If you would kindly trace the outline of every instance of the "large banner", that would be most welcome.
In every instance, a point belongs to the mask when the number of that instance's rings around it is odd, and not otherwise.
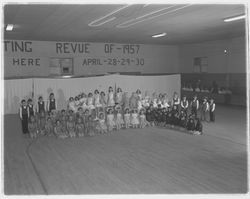
[[[4,50],[4,73],[5,77],[46,77],[51,75],[50,69],[51,60],[63,58],[73,60],[73,75],[79,75],[77,76],[104,74],[110,72],[132,72],[155,73],[174,73],[178,72],[179,66],[179,60],[178,47],[169,45],[157,45],[135,44],[103,43],[77,42],[60,42],[38,41],[16,40],[5,40],[3,44]]]
[[[6,114],[17,113],[19,105],[21,99],[31,97],[33,92],[35,102],[39,96],[43,96],[46,101],[48,99],[49,93],[53,92],[57,100],[58,109],[64,109],[66,108],[69,97],[74,97],[80,93],[84,91],[87,95],[90,92],[94,92],[95,88],[106,93],[107,93],[109,86],[116,88],[120,87],[124,92],[128,92],[130,94],[138,89],[141,89],[143,96],[146,91],[151,95],[153,92],[160,93],[167,93],[170,99],[175,91],[180,94],[181,83],[180,82],[180,75],[179,74],[175,75],[153,76],[134,76],[114,75],[110,75],[98,77],[79,78],[65,79],[59,79],[39,78],[23,80],[24,79],[16,80],[5,80],[5,108],[4,113]]]

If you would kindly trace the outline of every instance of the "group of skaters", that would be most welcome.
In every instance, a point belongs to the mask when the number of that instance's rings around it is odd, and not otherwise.
[[[184,95],[181,100],[175,91],[171,100],[166,93],[161,93],[157,95],[155,92],[150,96],[147,91],[143,96],[139,89],[129,96],[128,92],[123,92],[121,88],[114,89],[110,86],[107,93],[96,90],[92,93],[85,94],[83,91],[76,96],[69,98],[66,109],[58,110],[57,103],[54,93],[50,93],[48,100],[44,101],[43,97],[39,96],[38,101],[34,104],[32,99],[22,100],[19,113],[22,123],[22,129],[24,134],[32,138],[35,138],[40,135],[55,136],[59,138],[76,137],[92,136],[100,134],[109,135],[116,131],[123,129],[138,128],[143,128],[151,126],[155,126],[180,130],[187,132],[194,135],[201,135],[203,131],[203,127],[202,122],[215,122],[215,104],[213,99],[208,100],[205,96],[201,104],[195,95],[190,102]]]

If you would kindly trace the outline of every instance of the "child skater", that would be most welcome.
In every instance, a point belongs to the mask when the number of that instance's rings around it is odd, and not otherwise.
[[[138,89],[136,91],[136,96],[140,99],[142,99],[142,96],[141,91],[142,90]]]
[[[41,111],[40,115],[39,113],[38,121],[39,133],[40,131],[41,135],[45,135],[45,129],[46,121],[45,112],[43,111]]]
[[[81,101],[81,106],[84,112],[88,107],[87,106],[87,95],[84,93],[82,93],[80,103]]]
[[[71,138],[76,136],[75,129],[75,122],[73,116],[69,116],[69,120],[67,122],[67,130],[70,138]]]
[[[153,108],[157,108],[158,107],[157,100],[158,102],[157,95],[155,92],[152,94],[152,98]]]
[[[100,102],[102,106],[103,109],[105,109],[107,105],[106,97],[104,92],[102,91],[100,94]]]
[[[35,112],[32,99],[28,99],[27,101],[28,105],[28,109],[30,117],[31,116],[35,116],[34,112],[35,114]]]
[[[197,96],[196,94],[193,98],[193,99],[191,103],[191,114],[195,116],[196,119],[197,116],[197,112],[199,108],[199,102],[197,98]]]
[[[94,103],[96,115],[95,114],[95,119],[99,119],[98,118],[100,107],[102,107],[102,105],[100,101],[100,95],[98,90],[96,89],[94,92]]]
[[[157,106],[158,108],[162,108],[163,106],[162,101],[163,103],[163,95],[160,93],[157,100]]]
[[[68,117],[65,110],[63,110],[65,109],[61,110],[61,114],[60,118],[62,126],[64,129],[65,131],[67,128],[67,123]]]
[[[53,111],[49,112],[49,116],[50,116],[53,123],[54,124],[57,122],[55,121],[59,118],[57,118],[57,114],[56,110],[51,110]]]
[[[173,98],[172,101],[172,106],[175,107],[176,106],[177,111],[179,108],[180,102],[180,98],[178,96],[177,92],[174,92]]]
[[[197,122],[196,122],[194,135],[202,135],[203,131],[203,126],[199,118],[197,118]]]
[[[185,129],[186,127],[186,123],[187,117],[186,119],[187,116],[185,112],[186,111],[182,109],[180,112],[179,119],[179,123],[180,127]]]
[[[89,110],[90,109],[86,109],[84,113],[83,122],[85,126],[86,129],[86,127],[88,119],[89,114],[90,116]],[[86,135],[88,134],[86,133],[85,133]]]
[[[81,105],[80,100],[79,102],[79,98],[77,95],[74,100],[74,107],[75,105],[74,113],[76,113],[78,109]]]
[[[167,108],[163,107],[161,111],[160,124],[161,127],[164,127],[166,122],[166,120]]]
[[[194,118],[195,116],[191,114],[188,119],[187,125],[187,129],[192,135],[195,130],[195,123]]]
[[[57,138],[61,138],[64,139],[68,137],[68,135],[67,131],[65,131],[59,119],[58,121],[57,119],[56,124],[54,128],[54,132]]]
[[[108,130],[105,119],[105,116],[103,112],[101,112],[100,111],[99,116],[97,127],[97,130],[99,134],[107,134],[107,130]]]
[[[43,98],[41,95],[38,99],[36,110],[39,115],[42,111],[45,112],[45,101],[44,103]]]
[[[188,110],[189,105],[188,101],[186,97],[187,96],[183,96],[183,100],[182,98],[180,105],[181,103],[181,111],[182,109],[185,113],[186,115]]]
[[[28,128],[28,122],[29,114],[28,107],[25,100],[24,99],[21,101],[21,105],[19,109],[19,113],[22,124],[22,130],[24,135],[27,135],[29,133]]]
[[[139,108],[136,106],[138,105],[137,100],[136,93],[133,92],[129,101],[129,105],[131,110]]]
[[[122,106],[118,105],[115,107],[116,113],[116,118],[115,122],[116,126],[116,129],[119,130],[123,127],[124,123],[123,117],[121,111],[121,107]]]
[[[86,124],[86,132],[85,132],[87,135],[91,137],[95,135],[95,131],[96,127],[95,126],[95,122],[91,114],[87,116],[89,117],[88,118]]]
[[[137,109],[133,109],[132,112],[131,116],[131,120],[132,128],[138,128],[139,126],[139,121],[138,116]]]
[[[203,121],[207,121],[208,123],[207,115],[208,117],[209,109],[209,101],[208,103],[207,98],[206,96],[203,100],[201,107],[201,120]]]
[[[124,112],[125,111],[124,117],[125,127],[126,129],[130,128],[131,120],[131,116],[129,112],[129,108],[127,108],[129,107],[125,108]]]
[[[128,92],[124,92],[123,97],[123,109],[125,110],[127,107],[129,110],[130,105],[129,100],[130,102],[130,99],[128,95]]]
[[[146,120],[149,122],[150,126],[154,126],[155,119],[154,114],[155,116],[154,111],[153,104],[149,104],[151,105],[147,108],[146,113]]]
[[[143,108],[141,108],[140,111],[139,115],[140,114],[139,116],[140,120],[140,128],[144,128],[148,125],[147,124],[145,113],[145,109]]]
[[[108,107],[112,107],[113,108],[115,104],[115,102],[113,89],[110,85],[108,92],[108,96],[107,105]]]
[[[173,124],[172,121],[173,116],[172,118],[172,112],[170,111],[168,112],[167,112],[165,120],[166,122],[166,127],[170,127],[168,128],[172,127]]]
[[[50,93],[48,103],[48,112],[52,112],[50,111],[55,110],[57,109],[56,99],[55,101],[54,93]]]
[[[46,135],[51,136],[53,135],[54,131],[54,127],[52,121],[50,117],[48,117],[45,125],[45,129]]]
[[[36,121],[34,115],[31,115],[30,118],[28,125],[28,127],[29,133],[31,138],[36,138],[38,133],[38,126]]]
[[[137,93],[137,108],[139,112],[140,110],[143,106],[143,101],[141,93],[141,92],[138,88]]]
[[[112,108],[108,108],[107,113],[107,123],[108,131],[110,132],[114,129],[115,125],[114,117],[113,110]]]
[[[76,112],[75,102],[73,97],[70,97],[69,99],[68,106],[68,110],[73,110],[71,111]]]
[[[161,117],[161,105],[159,104],[156,105],[158,106],[157,109],[155,109],[154,113],[155,111],[155,120],[156,118],[155,123],[158,127],[160,125]]]
[[[94,94],[90,93],[88,94],[87,103],[88,109],[92,112],[93,109],[95,109],[93,95]]]
[[[84,135],[84,133],[85,127],[81,117],[78,117],[77,120],[75,127],[77,137],[78,136],[79,137],[83,137]]]
[[[116,105],[117,104],[121,106],[123,106],[123,98],[122,100],[123,96],[123,93],[121,88],[119,86],[117,89],[116,95],[116,99],[115,97],[116,101]]]
[[[215,122],[215,106],[214,99],[210,99],[210,120],[211,122]]]
[[[84,112],[82,107],[79,107],[77,112],[79,117],[81,117],[83,120],[84,114]]]
[[[148,91],[145,91],[145,94],[143,104],[144,107],[147,108],[150,106],[150,97]]]
[[[169,103],[168,97],[166,93],[163,95],[162,104],[162,105],[164,108],[168,108],[170,106]]]
[[[173,106],[171,113],[172,111],[172,124],[173,126],[172,127],[180,125],[179,124],[179,118],[178,107],[177,106]]]

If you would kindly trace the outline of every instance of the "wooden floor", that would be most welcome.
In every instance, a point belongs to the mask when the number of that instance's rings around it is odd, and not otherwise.
[[[139,194],[144,193],[149,194],[195,193],[245,193],[247,189],[247,156],[246,133],[246,110],[242,108],[230,107],[217,107],[216,124],[204,124],[204,136],[193,136],[176,131],[157,128],[122,130],[110,136],[99,136],[86,138],[61,140],[54,138],[43,137],[33,141],[23,138],[20,130],[21,128],[17,115],[8,115],[4,117],[4,188],[5,194]]]

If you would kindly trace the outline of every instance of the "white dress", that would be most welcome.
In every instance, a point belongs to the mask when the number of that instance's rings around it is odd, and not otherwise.
[[[142,100],[138,99],[137,103],[138,109],[139,110],[143,107],[142,104]]]
[[[124,119],[123,121],[122,114],[121,113],[117,113],[116,118],[116,123],[117,125],[121,125],[124,124]]]
[[[145,99],[144,104],[145,107],[149,107],[150,105],[150,97],[149,96],[145,96],[145,97],[144,101]]]
[[[69,110],[73,110],[71,111],[75,112],[77,111],[75,104],[75,103],[76,102],[73,101],[69,102],[69,106],[68,104]]]
[[[166,108],[170,106],[167,99],[164,99],[163,102],[163,107]]]
[[[125,113],[124,116],[124,118],[125,124],[130,125],[130,114],[129,113]]]
[[[87,104],[89,109],[95,109],[95,106],[93,104],[93,98],[91,97],[90,96],[87,100]]]
[[[108,114],[107,117],[107,125],[113,128],[115,126],[114,115],[112,114]]]
[[[106,131],[107,130],[107,126],[105,120],[106,119],[101,119],[98,121],[97,130],[102,131]]]
[[[145,114],[141,114],[140,117],[140,124],[143,126],[141,127],[145,127],[147,124],[146,118]]]
[[[109,92],[108,95],[108,101],[107,105],[110,106],[114,106],[115,105],[114,96],[113,92]]]
[[[87,98],[81,98],[80,102],[83,104],[81,106],[83,109],[84,110],[88,108],[87,103]]]
[[[100,102],[100,95],[98,94],[96,95],[95,96],[94,101],[95,107],[101,107],[102,106]]]
[[[138,125],[139,123],[138,114],[136,113],[132,113],[131,118],[132,116],[131,120],[131,124],[134,125]]]
[[[75,101],[75,107],[76,111],[74,112],[77,112],[79,107],[80,107],[80,102],[79,101]]]
[[[157,99],[155,99],[157,98],[153,99],[153,107],[156,108],[157,108],[158,102],[157,104]]]
[[[117,103],[120,104],[121,104],[122,100],[122,92],[120,92],[116,94],[117,99],[116,100]]]

